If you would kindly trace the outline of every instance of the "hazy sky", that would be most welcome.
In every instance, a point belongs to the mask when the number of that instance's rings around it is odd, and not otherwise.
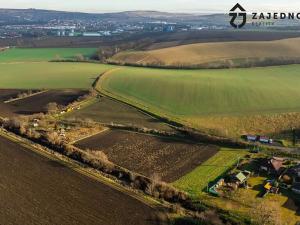
[[[153,10],[173,12],[192,12],[190,13],[199,12],[227,12],[235,3],[239,2],[249,11],[265,11],[270,10],[274,11],[279,10],[300,12],[300,0],[291,0],[287,1],[281,0],[208,0],[135,0],[0,0],[0,8],[28,8],[51,9],[72,11],[95,12],[110,12],[134,10]]]

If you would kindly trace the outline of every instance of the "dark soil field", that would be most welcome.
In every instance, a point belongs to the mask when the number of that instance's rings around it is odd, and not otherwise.
[[[149,116],[141,112],[135,108],[128,105],[111,99],[106,97],[101,97],[100,101],[83,109],[70,114],[70,117],[83,118],[89,118],[95,121],[103,123],[113,123],[125,125],[133,125],[139,127],[144,127],[152,129],[156,129],[161,130],[170,131],[173,129],[156,119]]]
[[[17,95],[23,92],[24,92],[24,90],[20,90],[6,89],[0,89],[0,116],[4,116],[3,117],[11,115],[12,111],[10,106],[3,102],[9,99],[17,97]]]
[[[41,94],[15,101],[10,103],[5,104],[2,102],[9,99],[2,97],[4,101],[1,100],[0,116],[24,115],[28,115],[42,112],[46,112],[46,108],[47,104],[51,102],[55,102],[59,105],[65,106],[74,101],[80,97],[88,92],[84,90],[68,90],[51,90]],[[1,90],[0,93],[1,96]]]
[[[0,136],[0,224],[7,225],[15,225],[19,224],[26,225],[123,225],[127,224],[142,225],[157,224],[156,219],[156,210],[149,207],[143,204],[137,200],[111,188],[82,175],[56,162],[38,155]]]
[[[147,176],[151,176],[155,174],[161,176],[162,180],[168,182],[174,181],[191,171],[217,153],[219,147],[208,145],[203,145],[185,142],[181,142],[174,140],[152,136],[117,130],[112,130],[94,136],[78,142],[76,146],[83,149],[100,150],[106,154],[111,161],[125,168]]]

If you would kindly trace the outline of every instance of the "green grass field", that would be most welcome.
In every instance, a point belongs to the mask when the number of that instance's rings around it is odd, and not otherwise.
[[[289,66],[283,66],[260,68],[238,69],[208,70],[169,70],[138,68],[124,68],[112,72],[102,78],[100,84],[100,89],[115,96],[119,96],[127,101],[137,105],[143,106],[149,110],[154,112],[186,118],[209,115],[233,115],[256,114],[275,112],[296,112],[300,111],[300,65],[291,65]]]
[[[236,163],[247,154],[247,151],[243,150],[221,149],[217,154],[188,174],[184,176],[175,182],[174,181],[174,186],[188,192],[192,195],[197,195],[204,191],[208,184],[208,183],[216,181],[221,176]]]
[[[102,77],[97,88],[111,96],[132,104],[151,112],[208,132],[220,135],[238,137],[242,134],[249,133],[274,134],[272,133],[290,130],[291,124],[296,127],[300,124],[285,113],[300,113],[300,65],[279,66],[273,67],[238,69],[202,70],[175,70],[129,67],[119,67],[107,65],[84,63],[58,63],[42,62],[50,59],[55,53],[62,52],[64,57],[72,57],[78,49],[12,49],[0,53],[0,88],[90,88],[96,77],[105,71],[116,68],[120,69],[113,70]],[[93,49],[86,49],[86,54]],[[285,115],[277,116],[278,112]],[[263,115],[267,117],[256,118]],[[269,114],[275,114],[271,118]]]
[[[0,88],[25,89],[50,88],[60,89],[65,88],[80,88],[89,89],[97,77],[102,73],[107,70],[111,68],[111,66],[98,64],[80,63],[62,63],[40,62],[36,63],[32,62],[28,62],[24,63],[0,64],[1,69],[0,76]]]
[[[6,50],[2,52],[0,52],[0,63],[3,62],[33,62],[48,61],[58,59],[73,59],[76,55],[80,54],[84,56],[85,57],[89,57],[96,53],[97,48],[11,48],[13,49]]]

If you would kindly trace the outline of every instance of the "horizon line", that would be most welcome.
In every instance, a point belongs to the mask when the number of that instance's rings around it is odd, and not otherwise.
[[[79,13],[96,14],[115,13],[134,12],[157,12],[161,13],[180,14],[192,14],[190,15],[197,14],[224,14],[228,12],[223,11],[210,9],[200,10],[196,10],[190,11],[192,10],[182,11],[169,11],[150,9],[141,9],[133,10],[135,9],[130,10],[126,10],[122,11],[118,10],[109,10],[95,11],[85,10],[81,11],[73,10],[56,9],[36,8],[13,8],[9,7],[9,8],[4,7],[0,7],[0,9],[9,10],[35,10],[54,11],[60,12]]]

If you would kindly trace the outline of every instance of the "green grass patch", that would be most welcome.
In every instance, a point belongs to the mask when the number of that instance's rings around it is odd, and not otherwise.
[[[208,115],[243,115],[246,113],[254,114],[280,112],[291,112],[300,111],[299,101],[300,103],[300,65],[293,65],[289,66],[283,66],[260,68],[238,69],[208,70],[171,70],[124,67],[120,70],[115,71],[101,79],[101,89],[116,96],[119,96],[131,103],[137,105],[141,105],[153,112],[185,118]]]
[[[96,78],[103,72],[113,67],[107,65],[84,63],[62,63],[40,62],[36,63],[32,62],[25,62],[27,63],[0,64],[1,69],[0,78],[0,88],[23,89],[35,89],[44,88],[53,89],[74,88],[78,88],[89,89],[92,85]]]
[[[237,163],[239,159],[243,158],[248,152],[244,150],[237,150],[222,148],[216,155],[212,157],[204,163],[199,166],[194,170],[188,174],[184,176],[175,182],[174,181],[174,186],[185,191],[194,196],[201,194],[205,189],[210,182],[214,182],[219,178],[233,166]]]
[[[94,54],[96,53],[97,49],[95,48],[13,48],[0,52],[0,63],[3,62],[35,62],[55,60],[62,59],[74,59],[78,54],[82,55],[86,58],[88,58]]]

